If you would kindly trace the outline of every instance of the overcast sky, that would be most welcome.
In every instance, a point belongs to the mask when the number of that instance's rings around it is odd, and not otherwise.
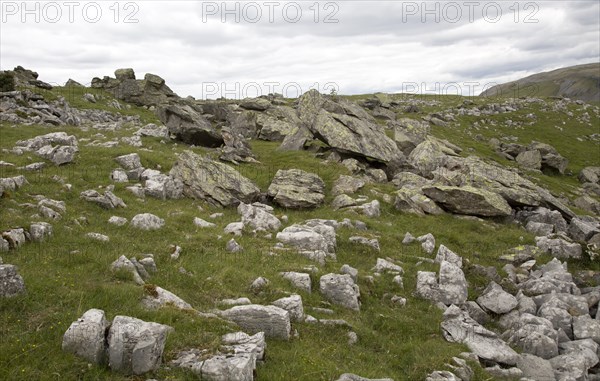
[[[600,61],[600,2],[596,0],[568,1],[429,1],[259,1],[225,2],[168,1],[26,2],[1,0],[0,67],[3,71],[19,65],[38,71],[41,80],[62,85],[69,77],[88,85],[94,76],[113,75],[115,68],[132,67],[140,79],[147,73],[159,74],[178,95],[202,98],[253,96],[274,91],[292,97],[313,87],[325,93],[334,85],[340,94],[383,92],[436,92],[478,94],[488,84],[507,82],[538,72],[573,65]]]

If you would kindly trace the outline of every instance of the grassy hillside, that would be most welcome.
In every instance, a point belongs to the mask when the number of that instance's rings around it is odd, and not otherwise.
[[[498,97],[496,96],[513,97],[529,96],[544,97],[557,96],[578,99],[588,102],[600,102],[600,63],[590,63],[592,64],[579,65],[536,74],[531,76],[507,83],[495,86],[483,92],[480,96]]]
[[[235,210],[214,208],[202,202],[188,199],[164,201],[148,198],[140,200],[124,189],[128,184],[115,184],[115,193],[127,203],[127,209],[104,210],[79,198],[80,191],[111,185],[109,174],[117,165],[112,158],[138,151],[144,167],[168,172],[176,159],[176,154],[191,147],[145,136],[142,150],[122,144],[115,149],[81,145],[76,161],[63,167],[49,167],[37,173],[22,172],[16,168],[0,167],[1,178],[24,174],[30,184],[0,200],[0,230],[16,227],[28,227],[36,210],[28,207],[36,194],[67,202],[67,212],[60,221],[51,221],[55,236],[47,243],[24,245],[20,250],[2,254],[5,263],[17,264],[26,283],[27,294],[10,299],[0,299],[0,380],[139,380],[153,377],[162,380],[195,380],[193,374],[167,367],[143,378],[121,376],[60,351],[62,336],[70,324],[90,308],[104,309],[109,320],[120,314],[170,325],[176,329],[167,342],[164,363],[168,363],[178,351],[192,347],[215,349],[223,333],[237,331],[232,325],[173,309],[146,311],[139,303],[146,289],[110,272],[109,265],[122,254],[130,257],[153,252],[159,269],[150,282],[171,291],[202,312],[215,308],[222,298],[248,297],[255,303],[266,304],[297,291],[277,274],[281,271],[299,271],[314,263],[294,253],[269,255],[276,240],[247,234],[237,240],[246,250],[238,255],[224,251],[228,236],[220,237],[226,224],[240,220]],[[258,381],[293,380],[333,380],[346,371],[372,378],[390,377],[399,380],[421,380],[467,348],[446,342],[440,334],[441,311],[430,303],[413,297],[418,270],[434,271],[436,267],[418,258],[426,255],[418,245],[402,246],[402,239],[407,230],[416,236],[432,232],[438,241],[473,263],[502,268],[497,258],[510,247],[534,243],[532,236],[516,225],[457,218],[451,215],[419,217],[400,213],[382,200],[382,216],[374,219],[325,207],[310,211],[275,210],[278,216],[287,214],[290,224],[310,218],[361,219],[370,230],[363,232],[340,228],[338,232],[337,263],[328,263],[311,276],[313,290],[318,290],[318,278],[347,264],[359,269],[362,306],[360,314],[327,304],[317,291],[311,294],[301,293],[306,311],[318,317],[327,317],[311,311],[311,306],[335,309],[334,318],[346,319],[358,335],[359,342],[349,347],[346,328],[297,323],[293,325],[299,336],[288,342],[268,340],[267,362],[258,368]],[[568,197],[575,196],[576,174],[583,166],[599,164],[599,142],[577,139],[582,136],[600,132],[597,115],[591,128],[565,113],[580,115],[587,111],[571,105],[568,110],[543,113],[539,105],[530,110],[487,117],[491,122],[483,128],[474,128],[472,117],[462,117],[450,127],[433,127],[433,134],[463,146],[465,154],[475,154],[512,166],[493,152],[486,142],[490,137],[515,136],[525,145],[533,139],[549,143],[570,160],[570,174],[563,176],[535,175],[537,181]],[[344,166],[323,162],[310,152],[279,152],[276,143],[254,141],[251,146],[261,164],[245,164],[238,170],[265,190],[279,168],[296,168],[316,173],[326,182],[328,196],[335,178],[348,172]],[[12,148],[17,140],[55,131],[65,131],[81,140],[101,132],[70,127],[16,126],[0,123],[0,148]],[[115,227],[106,221],[113,215],[130,218],[146,211],[165,219],[167,225],[157,232],[143,232],[127,227]],[[392,276],[384,275],[371,284],[366,278],[378,257],[391,258],[404,267],[404,290],[392,282]],[[436,105],[423,107],[422,114],[456,107],[464,98],[431,96],[421,98]],[[382,252],[347,242],[352,234],[379,238]],[[1,152],[0,159],[21,166],[38,160],[36,156]],[[476,299],[485,284],[468,266],[466,270],[471,286],[469,300]],[[192,223],[194,216],[209,220],[210,213],[223,212],[224,216],[214,220],[218,227],[201,230]],[[248,286],[260,275],[272,281],[265,291],[255,295]],[[519,128],[506,126],[506,119],[526,121],[531,111],[539,115],[535,123]],[[102,131],[105,140],[130,135],[137,129],[133,126],[114,131]],[[394,190],[388,185],[370,185],[361,192],[373,199],[373,190],[388,195]],[[123,112],[140,115],[146,123],[156,120],[147,109],[132,107]],[[584,268],[600,271],[600,264],[583,260],[571,262],[571,269]],[[90,231],[109,235],[109,243],[94,242],[84,235]],[[178,261],[170,260],[169,245],[178,244],[184,249]],[[76,106],[111,109],[109,94],[104,100],[94,105],[82,103]],[[397,307],[389,301],[391,294],[408,298],[406,307]],[[473,363],[476,381],[492,379]],[[57,175],[73,186],[69,192],[55,179]],[[478,105],[493,101],[486,99],[473,99]],[[57,96],[64,90],[56,89],[52,93]],[[206,152],[201,148],[191,148],[198,153]],[[191,274],[179,272],[181,266]]]

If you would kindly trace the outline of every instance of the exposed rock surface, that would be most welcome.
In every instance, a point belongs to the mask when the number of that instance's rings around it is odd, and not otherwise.
[[[281,308],[274,306],[250,305],[236,306],[222,312],[221,316],[236,323],[246,332],[252,334],[259,332],[264,332],[267,337],[281,338],[289,341],[291,328],[290,321],[290,316],[289,312]]]
[[[324,194],[325,186],[324,182],[315,174],[296,169],[289,170],[278,170],[268,189],[268,194],[276,204],[286,208],[294,209],[315,208],[323,203],[325,196]]]
[[[239,204],[240,202],[251,203],[258,195],[260,190],[249,180],[232,168],[225,164],[213,161],[206,157],[200,156],[189,151],[186,151],[179,156],[170,173],[173,177],[182,181],[183,185],[183,193],[189,197],[205,200],[213,204],[224,206],[230,206]]]
[[[160,366],[162,359],[162,355],[168,334],[173,329],[165,325],[152,322],[146,322],[142,320],[125,316],[115,316],[108,332],[108,353],[109,365],[112,370],[128,374],[140,375],[155,370]]]
[[[25,292],[25,284],[23,279],[18,273],[18,269],[16,266],[8,264],[0,264],[0,297],[4,298],[16,296]]]
[[[359,300],[360,294],[359,288],[350,276],[346,274],[341,275],[337,274],[328,274],[320,277],[320,292],[329,300],[333,303],[352,310],[359,311],[360,309],[360,304]]]

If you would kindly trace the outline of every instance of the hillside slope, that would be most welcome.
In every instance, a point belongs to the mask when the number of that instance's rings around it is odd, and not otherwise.
[[[556,96],[563,97],[590,102],[600,102],[600,63],[592,63],[581,65],[573,66],[536,74],[511,82],[495,86],[481,93],[480,96],[492,97],[499,96],[510,97],[533,96],[539,97],[548,96]]]
[[[0,95],[0,380],[110,380],[345,381],[364,380],[344,373],[380,380],[462,380],[576,379],[600,373],[598,362],[600,279],[600,107],[576,101],[538,98],[503,99],[383,94],[348,97],[307,92],[296,100],[273,95],[251,99],[210,101],[179,98],[156,74],[137,79],[133,70],[125,68],[87,88],[75,83],[49,89],[31,72],[21,71],[22,80],[15,90]]]

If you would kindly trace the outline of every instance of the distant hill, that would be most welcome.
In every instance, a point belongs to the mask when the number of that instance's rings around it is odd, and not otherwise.
[[[581,65],[573,66],[536,74],[511,82],[495,86],[481,93],[480,96],[509,96],[513,97],[530,96],[559,96],[582,100],[588,102],[600,102],[600,63],[592,63]]]

